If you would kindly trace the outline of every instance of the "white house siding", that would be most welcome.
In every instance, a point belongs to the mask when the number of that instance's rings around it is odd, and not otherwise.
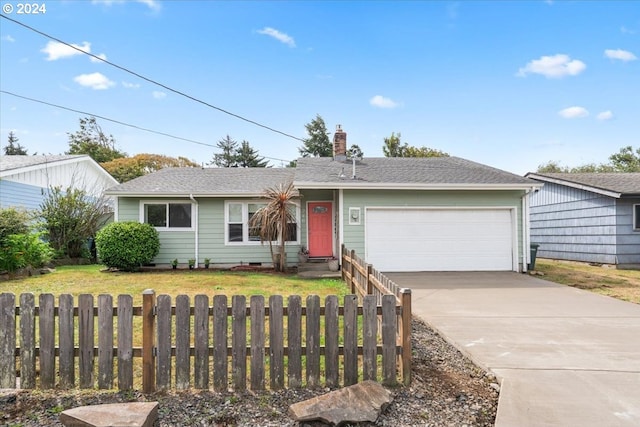
[[[518,263],[522,265],[522,191],[434,191],[408,190],[344,190],[343,197],[344,207],[343,205],[344,243],[349,249],[353,249],[360,254],[365,254],[365,207],[489,207],[494,206],[515,208],[516,214],[516,233],[518,257]],[[349,225],[349,208],[361,208],[361,220],[360,225]]]
[[[634,198],[632,199],[618,199],[616,205],[616,236],[617,258],[619,267],[628,268],[640,269],[640,231],[633,231],[633,213],[632,209],[634,204],[640,204],[640,198]]]
[[[530,224],[531,242],[540,244],[537,257],[612,264],[616,264],[616,199],[585,190],[577,189],[546,182],[541,190],[531,195],[530,204]]]
[[[43,199],[43,196],[45,189],[43,188],[18,182],[10,181],[3,179],[0,182],[0,208],[20,208],[28,210],[33,210],[38,209]]]

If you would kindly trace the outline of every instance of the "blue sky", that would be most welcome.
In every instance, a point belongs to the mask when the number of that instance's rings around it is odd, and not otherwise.
[[[433,148],[519,174],[535,170],[538,165],[553,159],[569,166],[606,161],[609,155],[628,145],[640,147],[640,1],[575,2],[555,1],[312,2],[141,1],[39,1],[46,6],[46,13],[18,15],[19,1],[1,0],[4,15],[215,106],[295,136],[305,138],[305,125],[320,113],[331,132],[340,123],[348,135],[348,144],[358,143],[366,157],[382,157],[383,137],[400,132],[404,143]],[[200,104],[68,48],[8,20],[0,19],[0,84],[2,90],[215,146],[227,134],[238,141],[246,140],[264,156],[287,160],[296,159],[301,142],[250,124]],[[8,132],[13,131],[29,152],[58,154],[68,149],[67,132],[77,131],[80,114],[27,101],[4,93],[0,94],[0,145],[6,145]],[[113,135],[119,148],[132,155],[145,152],[187,157],[199,163],[210,162],[216,149],[137,130],[99,119],[104,131]]]

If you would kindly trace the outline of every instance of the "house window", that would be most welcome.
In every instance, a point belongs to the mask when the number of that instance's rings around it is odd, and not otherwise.
[[[143,222],[148,223],[157,228],[164,229],[192,229],[192,205],[188,203],[154,202],[149,203],[143,203]]]
[[[640,204],[635,204],[637,205],[633,205],[633,225],[634,231],[640,231]]]
[[[230,244],[260,244],[260,231],[259,227],[250,227],[249,222],[259,209],[265,206],[265,203],[257,201],[231,201],[225,203],[225,243]],[[289,207],[297,220],[288,224],[287,238],[286,242],[298,242],[298,227],[299,209],[297,205],[293,204]],[[273,243],[277,242],[278,236],[273,236]]]

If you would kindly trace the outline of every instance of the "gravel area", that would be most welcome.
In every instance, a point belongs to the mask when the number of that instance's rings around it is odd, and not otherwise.
[[[63,426],[58,421],[58,414],[63,410],[78,406],[133,401],[159,401],[159,426],[294,426],[299,425],[287,416],[288,405],[325,393],[329,390],[320,388],[311,390],[302,389],[273,392],[216,393],[205,391],[159,393],[147,395],[137,392],[105,392],[92,390],[52,391],[22,391],[0,394],[0,425],[17,427],[44,426]],[[478,368],[421,321],[414,319],[412,332],[414,356],[413,363],[413,381],[411,387],[399,387],[390,389],[395,398],[375,423],[365,423],[358,426],[439,426],[494,426],[499,387],[494,376]],[[323,425],[319,423],[303,423],[299,427],[315,427]]]

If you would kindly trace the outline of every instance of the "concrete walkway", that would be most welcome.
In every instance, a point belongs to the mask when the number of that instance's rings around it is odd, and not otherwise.
[[[402,286],[411,288],[413,313],[427,322],[477,364],[494,372],[502,381],[496,427],[559,426],[603,427],[640,426],[640,306],[549,282],[518,273],[388,273],[389,277]]]

